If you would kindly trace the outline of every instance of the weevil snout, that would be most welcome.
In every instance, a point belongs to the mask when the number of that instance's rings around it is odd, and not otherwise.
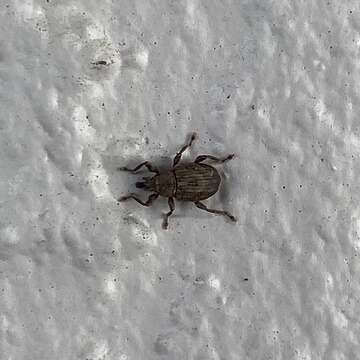
[[[135,185],[137,189],[138,188],[146,190],[153,191],[154,187],[154,179],[150,177],[143,177],[143,180],[145,181],[138,182],[137,181]]]
[[[136,182],[136,188],[140,188],[141,189],[145,188],[145,182]]]

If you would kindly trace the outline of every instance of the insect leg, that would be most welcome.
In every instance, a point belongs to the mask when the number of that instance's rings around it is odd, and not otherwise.
[[[137,194],[130,194],[122,197],[117,200],[120,202],[121,202],[125,201],[129,199],[132,199],[144,206],[150,206],[155,199],[160,195],[156,193],[154,193],[149,196],[146,202],[144,202],[135,195]]]
[[[219,158],[209,155],[200,155],[196,158],[194,162],[196,163],[200,163],[207,159],[211,160],[216,163],[223,163],[230,160],[234,158],[235,155],[233,154],[231,154],[224,158]]]
[[[122,171],[126,171],[134,173],[143,166],[146,166],[149,171],[152,172],[159,174],[159,170],[148,162],[149,161],[145,161],[134,168],[132,169],[126,168],[128,167],[119,167],[118,170]]]
[[[235,217],[228,212],[223,210],[210,209],[206,207],[206,205],[198,201],[199,202],[195,202],[195,205],[202,210],[212,213],[216,214],[220,214],[225,216],[229,218],[230,220],[235,222],[237,221]]]
[[[171,214],[172,214],[175,209],[175,206],[173,198],[170,197],[168,200],[168,204],[170,209],[170,211],[164,215],[164,220],[162,226],[165,229],[167,229],[168,225],[168,219]]]
[[[173,161],[173,167],[174,167],[180,162],[182,154],[187,148],[191,146],[193,141],[194,141],[196,137],[196,133],[193,133],[190,140],[188,144],[182,147],[180,151],[177,153]]]

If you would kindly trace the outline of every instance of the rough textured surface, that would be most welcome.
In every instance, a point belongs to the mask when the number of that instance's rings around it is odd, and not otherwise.
[[[360,221],[359,55],[360,8],[359,1],[321,0],[296,1],[238,0],[210,1],[80,0],[0,1],[0,151],[0,359],[182,360],[293,359],[360,359],[359,271]],[[161,212],[167,211],[166,201],[158,201],[150,211],[133,202],[117,204],[116,199],[132,188],[133,176],[116,172],[116,168],[146,159],[161,165],[171,165],[170,159],[192,130],[200,135],[189,154],[209,153],[218,156],[233,152],[239,156],[222,170],[224,188],[206,204],[227,208],[240,220],[234,225],[189,205],[178,205],[167,232],[161,229]]]

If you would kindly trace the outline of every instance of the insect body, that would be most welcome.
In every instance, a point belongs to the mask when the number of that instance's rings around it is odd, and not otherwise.
[[[153,192],[145,203],[134,194],[130,194],[126,196],[119,198],[118,201],[124,201],[129,199],[133,199],[144,206],[150,206],[153,201],[159,196],[167,197],[170,210],[164,217],[163,228],[168,228],[168,219],[175,209],[174,198],[181,201],[187,201],[194,202],[197,207],[201,209],[212,213],[224,215],[233,221],[236,221],[235,217],[226,211],[222,210],[209,209],[199,200],[204,200],[215,194],[218,190],[221,180],[220,175],[214,167],[207,164],[201,163],[206,160],[211,160],[215,163],[223,163],[231,159],[235,156],[232,154],[222,159],[209,155],[199,155],[193,163],[179,164],[183,152],[191,145],[195,138],[195,134],[193,134],[189,143],[182,148],[175,156],[172,169],[165,172],[161,172],[156,168],[146,161],[140,164],[133,169],[123,167],[118,169],[135,173],[144,165],[150,171],[157,174],[152,177],[145,177],[142,182],[137,182],[135,187]]]
[[[192,201],[194,202],[207,199],[217,192],[221,181],[221,179],[216,169],[210,165],[194,163],[179,165],[173,170],[176,181],[176,190],[174,196],[176,199],[186,201]]]

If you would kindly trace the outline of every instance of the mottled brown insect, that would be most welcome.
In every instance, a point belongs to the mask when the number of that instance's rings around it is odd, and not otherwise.
[[[209,209],[200,201],[208,198],[215,194],[218,190],[221,180],[219,173],[215,168],[202,162],[206,160],[211,160],[215,163],[223,163],[234,158],[234,153],[224,158],[219,158],[209,155],[199,155],[194,162],[190,163],[179,164],[182,155],[185,150],[190,147],[197,134],[193,133],[188,144],[182,147],[173,160],[173,166],[171,170],[161,172],[147,161],[144,162],[132,169],[125,167],[118,168],[121,170],[136,173],[140,168],[144,166],[151,172],[157,173],[152,177],[144,177],[142,182],[137,182],[135,187],[153,192],[145,203],[134,194],[129,194],[118,199],[118,201],[124,201],[129,199],[133,199],[144,206],[150,206],[153,201],[160,196],[167,197],[170,211],[164,215],[163,227],[165,230],[168,226],[168,219],[175,209],[174,199],[193,202],[198,208],[216,214],[224,215],[232,221],[236,221],[236,218],[228,212],[223,210]]]

